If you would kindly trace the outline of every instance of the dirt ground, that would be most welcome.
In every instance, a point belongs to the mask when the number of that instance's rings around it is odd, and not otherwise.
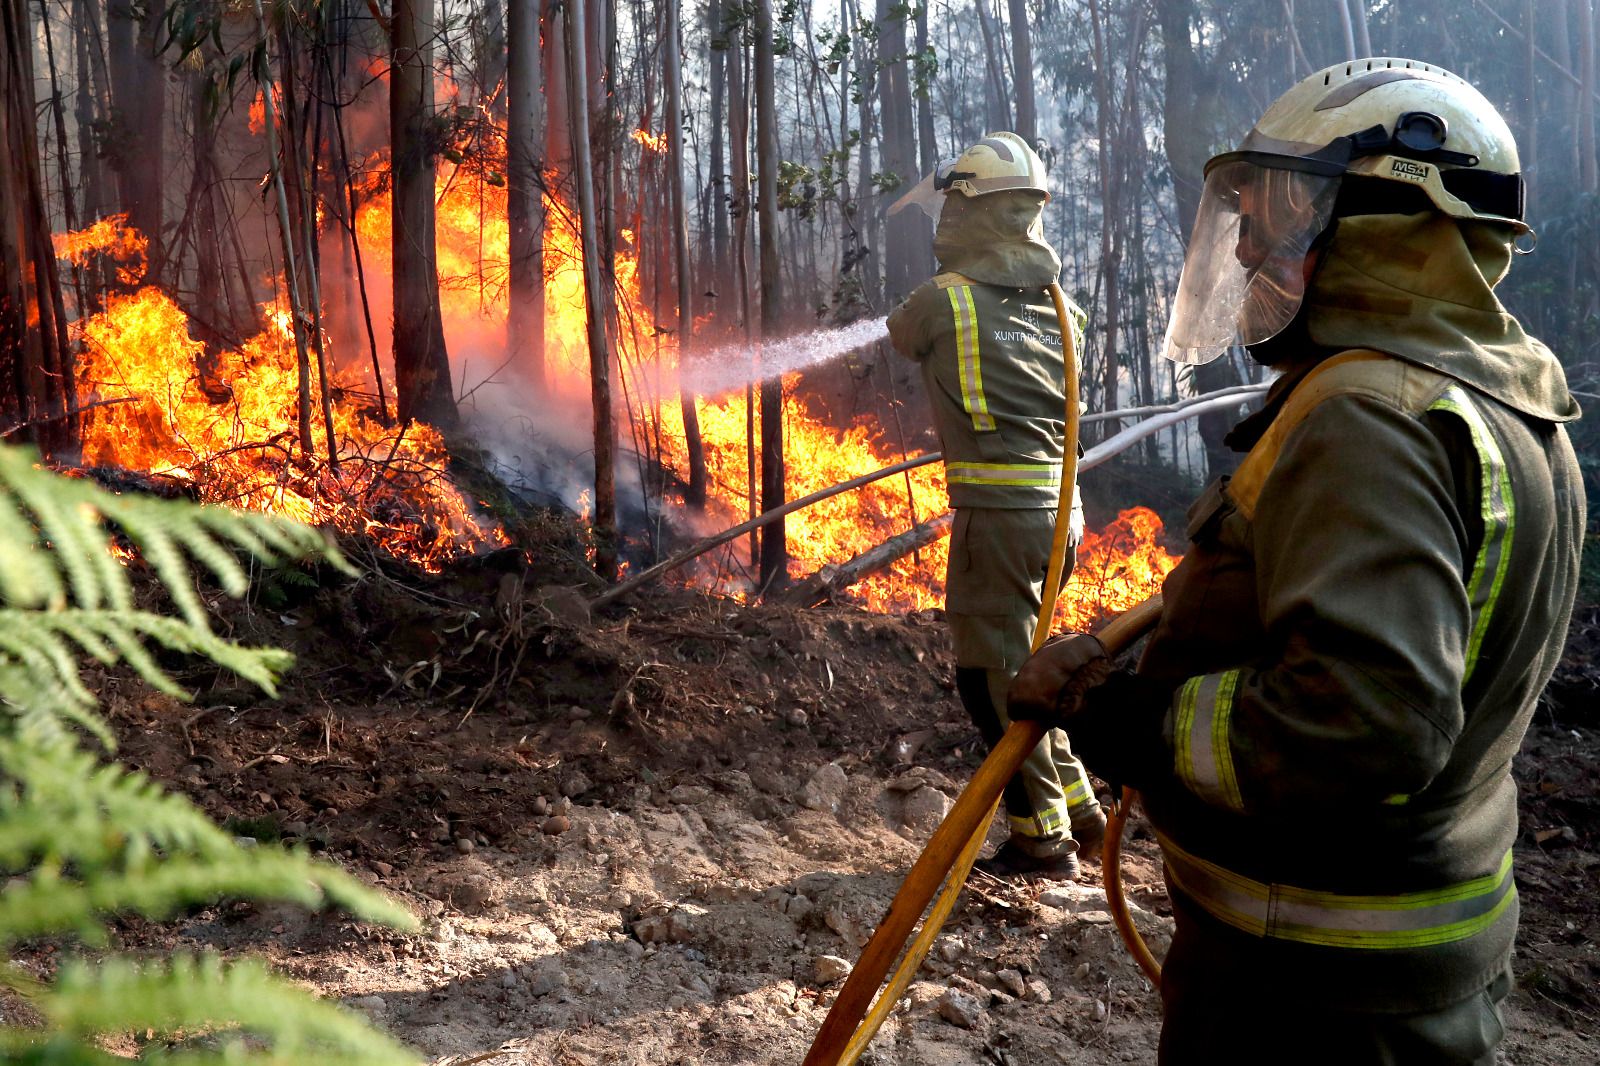
[[[123,942],[155,951],[202,944],[264,955],[286,973],[368,1015],[437,1064],[796,1064],[911,861],[978,760],[977,738],[957,704],[943,623],[937,611],[890,618],[844,607],[808,611],[745,607],[681,590],[658,589],[591,619],[573,565],[530,573],[505,553],[424,585],[383,576],[310,592],[291,584],[227,616],[236,638],[293,647],[301,666],[279,699],[267,700],[212,674],[186,676],[198,702],[181,706],[119,676],[97,679],[127,760],[192,796],[238,835],[310,846],[394,894],[424,920],[422,933],[403,936],[333,916],[248,904],[222,905],[167,924],[124,923]],[[1019,889],[978,877],[866,1061],[904,1064],[1153,1062],[1159,1004],[1116,938],[1093,865],[1080,883]],[[1519,1065],[1600,1062],[1600,838],[1600,608],[1587,607],[1574,624],[1572,647],[1516,769],[1525,799],[1518,865],[1524,916],[1504,1058]],[[1154,844],[1136,824],[1125,871],[1141,926],[1160,955],[1171,927]]]

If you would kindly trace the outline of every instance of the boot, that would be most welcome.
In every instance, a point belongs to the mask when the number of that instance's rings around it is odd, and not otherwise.
[[[1079,873],[1078,855],[1070,849],[1050,856],[1041,857],[1030,854],[1015,840],[1007,840],[991,857],[975,862],[975,868],[1003,880],[1019,879],[1026,881],[1040,880],[1063,881],[1075,881]]]

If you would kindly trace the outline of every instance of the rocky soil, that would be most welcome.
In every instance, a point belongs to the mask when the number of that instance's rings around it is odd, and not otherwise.
[[[302,666],[280,700],[266,701],[214,675],[190,676],[199,701],[179,706],[120,676],[98,681],[129,760],[193,796],[240,835],[313,847],[398,896],[424,921],[414,937],[278,907],[226,904],[170,924],[126,924],[123,941],[157,951],[202,944],[255,953],[398,1035],[436,1064],[797,1064],[900,879],[978,759],[977,738],[957,704],[942,621],[936,612],[888,618],[844,607],[805,611],[745,607],[679,590],[662,590],[592,618],[579,588],[551,584],[504,556],[420,589],[377,577],[231,616],[236,637],[295,647]],[[1094,865],[1079,883],[1018,888],[976,876],[915,983],[875,1043],[868,1062],[908,1064],[1153,1062],[1160,1006],[1115,934]],[[1517,770],[1526,798],[1519,864],[1525,919],[1505,1058],[1526,1065],[1600,1061],[1600,903],[1596,899],[1600,820],[1600,616],[1591,608],[1575,623],[1573,648]],[[1125,868],[1140,926],[1160,955],[1171,926],[1153,842],[1136,823]]]

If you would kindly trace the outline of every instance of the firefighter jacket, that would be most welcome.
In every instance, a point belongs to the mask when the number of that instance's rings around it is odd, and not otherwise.
[[[1307,358],[1288,364],[1265,409],[1235,430],[1250,451],[1233,477],[1213,484],[1189,511],[1190,551],[1164,584],[1165,609],[1138,672],[1175,690],[1163,724],[1172,772],[1145,786],[1145,802],[1164,849],[1170,887],[1195,904],[1264,982],[1341,1008],[1387,1011],[1431,1010],[1479,993],[1506,967],[1518,916],[1511,857],[1518,819],[1510,763],[1561,651],[1576,589],[1585,507],[1576,459],[1562,424],[1578,415],[1558,362],[1506,312],[1492,292],[1511,258],[1503,230],[1426,215],[1343,218],[1306,297]]]
[[[934,243],[942,272],[915,290],[888,318],[888,331],[896,350],[920,363],[943,450],[951,506],[1008,509],[1054,508],[1058,503],[1065,412],[1064,371],[1060,327],[1047,286],[1055,281],[1061,262],[1043,239],[1038,225],[1042,198],[1029,193],[995,193],[979,198],[948,196]],[[1086,316],[1069,301],[1075,336],[1080,338]]]

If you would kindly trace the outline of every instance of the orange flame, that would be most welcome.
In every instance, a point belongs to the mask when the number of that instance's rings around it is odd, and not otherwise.
[[[167,294],[152,286],[109,298],[103,311],[75,324],[83,348],[78,373],[82,401],[125,398],[129,401],[86,410],[82,427],[84,461],[177,476],[193,481],[204,501],[239,505],[371,537],[393,554],[435,571],[449,558],[507,542],[501,529],[480,518],[444,474],[449,455],[436,429],[417,422],[402,430],[382,427],[374,413],[357,402],[365,383],[354,372],[335,372],[330,395],[339,466],[301,455],[297,431],[297,356],[288,308],[264,305],[262,330],[239,347],[211,354],[190,335],[188,317]],[[320,415],[321,387],[312,377],[313,456],[327,458],[328,443]],[[67,247],[90,240],[82,234],[68,234]],[[143,238],[125,233],[129,247]]]
[[[149,241],[143,234],[127,226],[127,214],[115,214],[102,219],[83,229],[73,232],[52,234],[52,240],[56,257],[84,267],[95,255],[104,255],[118,264],[118,278],[124,284],[133,284],[142,275]]]
[[[632,130],[631,135],[632,139],[646,150],[651,152],[658,153],[666,151],[668,146],[668,139],[666,133],[653,134],[643,128]]]

